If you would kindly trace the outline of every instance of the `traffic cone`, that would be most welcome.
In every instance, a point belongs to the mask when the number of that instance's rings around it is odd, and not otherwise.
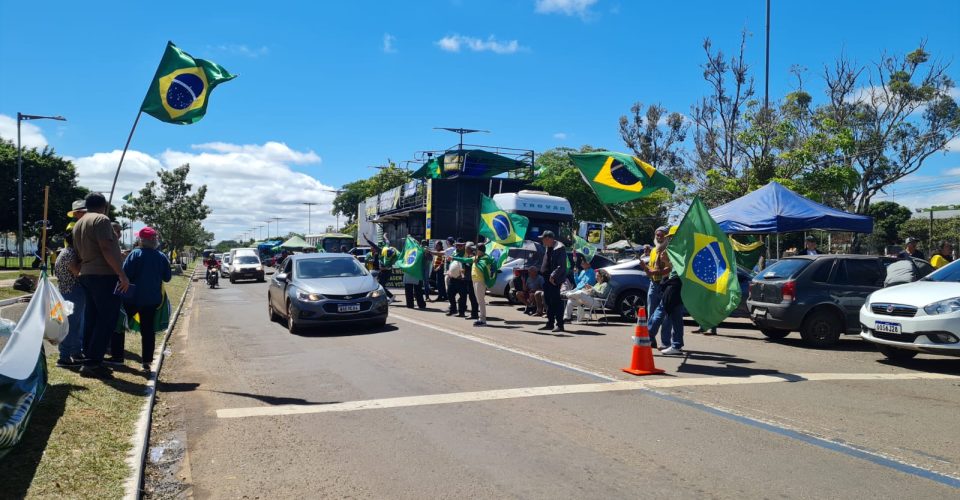
[[[665,371],[655,367],[649,334],[647,326],[647,319],[645,307],[641,307],[638,311],[637,316],[637,323],[635,327],[634,343],[632,353],[631,364],[629,368],[623,368],[622,371],[631,374],[639,376],[665,373]]]

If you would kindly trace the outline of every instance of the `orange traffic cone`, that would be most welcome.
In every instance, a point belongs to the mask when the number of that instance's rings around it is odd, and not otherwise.
[[[637,316],[637,323],[635,327],[635,334],[633,338],[634,342],[630,367],[621,369],[625,372],[639,376],[665,373],[664,371],[655,367],[647,325],[647,319],[645,307],[641,307],[638,311]]]

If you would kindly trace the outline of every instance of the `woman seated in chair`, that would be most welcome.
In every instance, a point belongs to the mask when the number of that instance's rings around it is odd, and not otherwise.
[[[582,306],[588,309],[592,309],[602,301],[607,299],[610,291],[609,282],[610,277],[606,270],[601,269],[596,272],[596,285],[585,284],[581,289],[569,292],[566,296],[568,300],[565,313],[565,320],[569,321],[572,320],[572,314],[575,307]]]

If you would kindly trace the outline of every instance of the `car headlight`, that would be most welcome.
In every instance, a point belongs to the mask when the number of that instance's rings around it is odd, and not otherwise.
[[[378,287],[377,289],[370,292],[367,295],[368,298],[377,298],[383,296],[385,292],[383,288],[382,287]]]
[[[927,315],[933,315],[946,314],[958,311],[960,311],[960,296],[932,303],[923,307],[923,308]]]
[[[325,300],[325,297],[321,294],[315,293],[311,293],[300,291],[298,291],[298,299],[302,301],[310,302],[314,302],[318,301]]]
[[[256,268],[257,271],[262,271],[263,269],[262,265],[257,265]]]

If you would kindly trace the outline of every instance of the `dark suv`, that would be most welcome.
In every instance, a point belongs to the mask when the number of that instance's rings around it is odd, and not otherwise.
[[[876,256],[846,255],[792,256],[779,261],[758,274],[750,284],[747,304],[751,318],[765,336],[772,338],[782,338],[794,331],[799,331],[804,341],[813,347],[826,347],[835,344],[842,333],[859,334],[859,311],[868,296],[883,286],[887,260]]]

